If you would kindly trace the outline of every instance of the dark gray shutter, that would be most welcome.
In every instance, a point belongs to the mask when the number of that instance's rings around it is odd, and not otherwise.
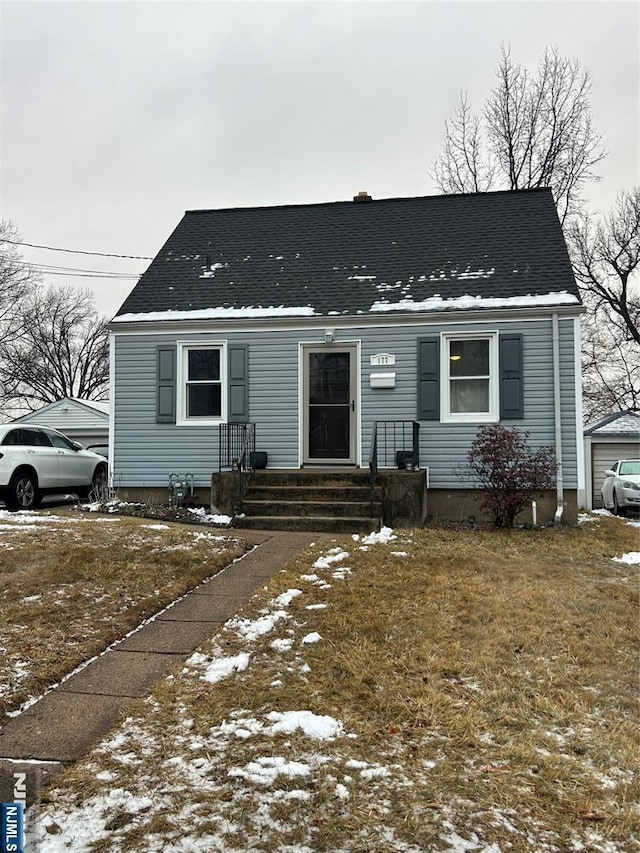
[[[500,418],[507,420],[524,418],[523,393],[523,358],[522,353],[523,349],[522,334],[501,334],[499,340],[500,366]]]
[[[248,347],[244,345],[233,345],[228,346],[228,422],[248,422]]]
[[[156,409],[156,423],[176,423],[176,345],[158,345],[157,350],[157,386]]]
[[[439,337],[418,338],[418,407],[417,420],[440,420],[440,341]]]

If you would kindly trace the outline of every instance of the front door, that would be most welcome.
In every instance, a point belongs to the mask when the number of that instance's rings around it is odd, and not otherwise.
[[[303,347],[303,463],[308,464],[355,464],[357,449],[357,414],[356,409],[357,387],[357,345],[329,345]]]

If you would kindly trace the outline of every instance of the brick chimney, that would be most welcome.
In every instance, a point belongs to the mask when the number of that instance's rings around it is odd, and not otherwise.
[[[364,202],[371,201],[372,197],[368,193],[367,191],[359,191],[357,195],[353,197],[353,202]]]

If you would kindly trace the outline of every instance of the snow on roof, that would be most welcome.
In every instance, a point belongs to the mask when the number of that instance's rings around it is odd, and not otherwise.
[[[579,305],[579,300],[573,295],[564,291],[556,293],[510,297],[492,297],[486,298],[466,294],[457,298],[444,299],[437,294],[425,300],[417,302],[407,298],[393,304],[383,300],[375,302],[371,307],[371,312],[412,311],[429,311],[455,309],[460,310],[478,308],[501,308],[534,307],[564,305]]]
[[[295,316],[315,316],[314,308],[308,306],[292,307],[277,306],[259,307],[248,306],[239,308],[229,307],[224,307],[190,310],[173,310],[122,314],[113,318],[112,323],[148,321],[211,319],[228,319],[271,317],[277,318]]]
[[[579,305],[579,300],[573,295],[564,291],[556,293],[498,298],[485,298],[467,294],[459,297],[446,299],[437,294],[426,300],[415,302],[408,297],[396,303],[390,303],[385,300],[378,300],[371,305],[371,312],[381,313],[396,311],[427,312],[441,310],[465,310],[477,308],[487,309],[495,308],[542,307],[566,305]],[[111,321],[117,323],[148,321],[255,318],[271,317],[275,318],[316,316],[315,310],[309,306],[291,307],[256,307],[250,306],[241,308],[225,307],[191,310],[175,310],[121,314]]]

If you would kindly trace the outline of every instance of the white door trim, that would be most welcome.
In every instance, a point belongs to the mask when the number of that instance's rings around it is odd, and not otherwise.
[[[332,466],[338,464],[359,467],[361,463],[361,451],[362,445],[361,422],[361,341],[352,339],[328,344],[323,344],[316,341],[299,341],[298,346],[298,461],[299,468],[306,464],[322,465],[322,461],[311,463],[307,462],[305,453],[307,421],[308,416],[305,389],[305,379],[306,361],[308,353],[312,351],[348,351],[352,353],[351,365],[353,373],[351,378],[355,407],[351,420],[351,428],[354,433],[351,437],[352,452],[349,461],[326,461],[327,466]]]

